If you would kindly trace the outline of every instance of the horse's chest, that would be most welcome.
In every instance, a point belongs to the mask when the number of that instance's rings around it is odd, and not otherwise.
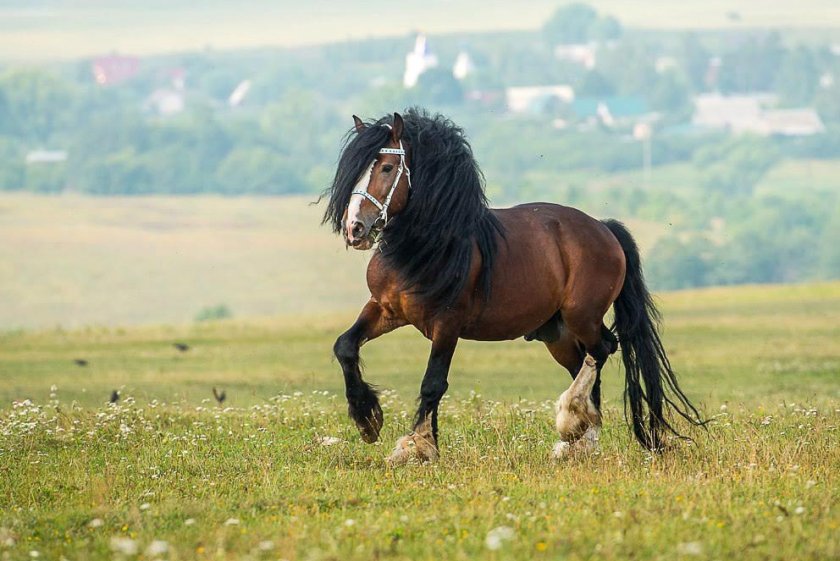
[[[427,337],[431,337],[432,331],[432,325],[426,316],[426,308],[418,298],[409,292],[401,289],[402,284],[396,272],[384,266],[379,256],[374,256],[369,265],[367,275],[367,281],[371,296],[387,314],[413,325]]]

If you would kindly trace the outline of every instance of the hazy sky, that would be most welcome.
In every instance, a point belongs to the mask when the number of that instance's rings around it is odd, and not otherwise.
[[[419,29],[430,33],[538,28],[562,2],[555,0],[427,0],[423,2],[356,0],[322,0],[292,1],[248,0],[234,1],[206,0],[201,3],[190,0],[0,0],[0,60],[43,60],[75,57],[114,51],[139,54],[186,50],[298,45],[382,36],[404,35]],[[591,0],[591,4],[603,12],[618,16],[627,26],[662,28],[758,26],[840,27],[840,1],[836,0],[683,0],[668,2],[657,0]]]

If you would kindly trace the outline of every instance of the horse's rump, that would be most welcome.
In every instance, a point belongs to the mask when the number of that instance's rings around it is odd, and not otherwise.
[[[476,302],[473,313],[477,320],[465,330],[464,338],[483,340],[513,339],[533,333],[548,323],[559,312],[575,313],[579,309],[591,310],[593,314],[603,317],[620,291],[624,276],[624,254],[617,240],[601,222],[576,209],[549,203],[533,203],[493,211],[505,229],[505,240],[500,242],[491,277],[492,296],[485,302]]]

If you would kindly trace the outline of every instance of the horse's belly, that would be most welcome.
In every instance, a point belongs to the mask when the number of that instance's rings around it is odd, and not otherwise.
[[[557,312],[557,307],[548,306],[525,310],[512,315],[508,309],[503,316],[495,314],[488,310],[475,322],[466,326],[462,332],[461,338],[465,339],[485,341],[496,341],[517,339],[535,331],[543,325]]]
[[[557,292],[551,289],[550,285],[536,286],[531,283],[507,283],[503,286],[493,287],[490,300],[474,320],[466,325],[461,336],[466,339],[491,341],[498,340],[513,340],[535,331],[547,322],[561,308]]]

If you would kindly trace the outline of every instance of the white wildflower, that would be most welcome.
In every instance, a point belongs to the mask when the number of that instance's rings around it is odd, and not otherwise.
[[[101,527],[104,525],[104,521],[102,519],[98,518],[93,518],[95,519],[90,520],[87,525],[88,527],[93,529]]]
[[[795,514],[800,515],[804,514],[806,510],[805,507],[801,506],[798,506],[794,511]]]
[[[485,539],[485,544],[488,549],[492,551],[500,550],[504,542],[513,539],[515,533],[512,527],[505,526],[500,526],[489,531]]]
[[[151,507],[150,503],[144,503],[140,505],[139,508],[142,511],[149,510]]]
[[[227,526],[235,526],[240,524],[240,523],[239,519],[235,518],[230,518],[225,521],[224,525]]]
[[[184,521],[184,525],[189,526],[194,525],[196,522],[197,521],[193,518],[189,518]]]
[[[4,527],[0,527],[0,546],[12,547],[16,544],[16,540],[10,529]]]
[[[274,549],[275,545],[273,541],[269,540],[265,540],[260,542],[259,541],[258,548],[259,550],[264,551],[269,551],[273,549]]]
[[[167,553],[169,549],[169,543],[163,540],[153,540],[149,545],[145,551],[145,556],[152,558],[157,557],[163,555]]]
[[[330,436],[324,436],[319,439],[319,444],[322,446],[332,446],[341,442],[341,438]]]
[[[110,539],[110,547],[113,552],[129,556],[137,554],[138,550],[137,541],[127,537],[115,536]]]
[[[692,542],[686,542],[678,544],[677,548],[677,552],[684,555],[690,555],[697,556],[702,555],[703,549],[703,545],[699,542],[696,541]]]
[[[346,521],[345,519],[344,525],[347,527],[351,527],[355,525],[355,520],[353,519],[347,519]]]

